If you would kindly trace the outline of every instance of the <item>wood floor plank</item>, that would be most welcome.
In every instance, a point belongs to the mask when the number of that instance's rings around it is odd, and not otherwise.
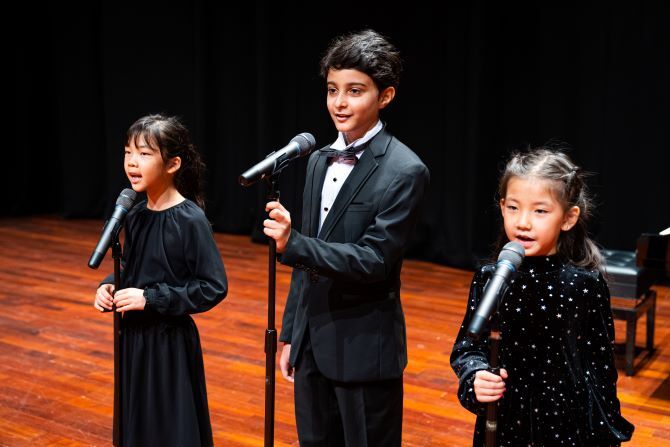
[[[86,266],[103,224],[97,220],[66,220],[49,216],[0,219],[0,320],[0,446],[111,446],[113,372],[112,315],[98,313],[91,305],[97,283],[113,269],[109,254],[97,271]],[[215,445],[236,447],[263,446],[264,431],[264,407],[265,357],[263,352],[267,310],[267,246],[251,243],[247,236],[220,234],[214,235],[226,267],[231,292],[225,301],[209,312],[195,316],[202,342]],[[451,346],[462,320],[472,272],[408,259],[402,273],[402,294],[408,329],[409,364],[405,376],[403,446],[470,446],[474,416],[463,409],[456,398],[457,381],[449,365]],[[670,287],[655,286],[658,294],[655,354],[630,378],[619,368],[619,394],[624,414],[636,427],[634,438],[627,446],[670,446],[670,327],[664,323],[670,316]],[[276,372],[275,446],[297,446],[293,408],[293,388]],[[278,265],[276,323],[281,325],[281,315],[290,280],[290,268]],[[637,330],[638,344],[643,344],[647,322],[642,317]],[[624,323],[616,320],[617,342],[623,342]]]

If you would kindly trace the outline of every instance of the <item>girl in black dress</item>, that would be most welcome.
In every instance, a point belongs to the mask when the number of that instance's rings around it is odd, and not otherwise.
[[[204,166],[190,139],[188,130],[174,117],[151,115],[139,119],[128,129],[125,147],[125,172],[135,191],[146,193],[146,199],[131,209],[126,218],[121,280],[122,288],[114,293],[113,275],[105,279],[97,291],[94,306],[99,310],[116,308],[123,316],[121,388],[121,417],[120,446],[211,446],[213,442],[208,407],[202,353],[197,328],[190,314],[207,311],[220,302],[227,294],[227,281],[224,267],[209,224],[202,209],[201,177]]]
[[[467,328],[481,298],[486,281],[494,269],[492,264],[485,265],[475,273],[470,290],[466,314],[451,355],[451,364],[459,379],[458,397],[464,407],[477,415],[473,446],[484,446],[486,403],[498,401],[497,441],[499,446],[617,446],[631,438],[634,427],[621,416],[616,390],[617,373],[613,357],[614,328],[608,288],[601,272],[601,255],[586,233],[586,218],[591,208],[581,170],[562,152],[542,147],[524,154],[515,154],[507,164],[500,182],[499,190],[504,229],[497,251],[508,241],[516,241],[524,246],[526,256],[499,307],[501,338],[499,361],[502,368],[499,376],[487,371],[489,350],[488,331],[476,342],[467,337]]]

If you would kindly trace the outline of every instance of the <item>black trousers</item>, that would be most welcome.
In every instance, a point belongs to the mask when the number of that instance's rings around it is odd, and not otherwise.
[[[303,341],[303,350],[298,357],[294,378],[296,423],[301,447],[390,447],[401,446],[403,402],[403,378],[380,381],[347,383],[330,380],[320,373],[315,362],[309,339]]]

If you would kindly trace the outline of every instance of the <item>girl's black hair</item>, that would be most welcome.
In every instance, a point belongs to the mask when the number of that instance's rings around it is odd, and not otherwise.
[[[185,197],[193,201],[200,207],[204,209],[203,179],[205,166],[199,153],[191,141],[189,131],[177,117],[160,114],[152,114],[140,118],[128,128],[126,139],[126,146],[133,141],[137,147],[142,139],[154,150],[160,151],[163,161],[167,161],[172,158],[181,157],[181,167],[176,171],[174,179],[175,187]]]
[[[579,207],[580,211],[577,223],[569,230],[561,232],[558,242],[558,253],[570,262],[577,266],[589,269],[603,269],[603,257],[598,248],[588,235],[587,222],[592,212],[592,202],[584,179],[590,174],[582,171],[569,157],[564,151],[569,146],[559,142],[549,142],[542,146],[513,153],[502,173],[499,184],[498,199],[505,198],[509,181],[513,177],[527,178],[531,177],[548,181],[559,202],[565,211],[574,206]],[[501,250],[507,240],[503,230],[496,244],[496,254]]]

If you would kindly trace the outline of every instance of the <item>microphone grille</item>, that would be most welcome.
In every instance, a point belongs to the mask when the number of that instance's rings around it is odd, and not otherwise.
[[[314,136],[309,133],[305,132],[299,134],[292,139],[291,142],[295,142],[299,145],[300,151],[300,156],[306,155],[312,151],[315,147],[316,143]]]
[[[116,205],[128,210],[133,207],[135,201],[137,196],[137,194],[133,189],[127,188],[120,193],[116,201]]]
[[[505,260],[511,263],[516,270],[520,266],[525,256],[525,251],[522,245],[517,242],[513,241],[507,243],[502,249],[498,257],[498,261]]]

